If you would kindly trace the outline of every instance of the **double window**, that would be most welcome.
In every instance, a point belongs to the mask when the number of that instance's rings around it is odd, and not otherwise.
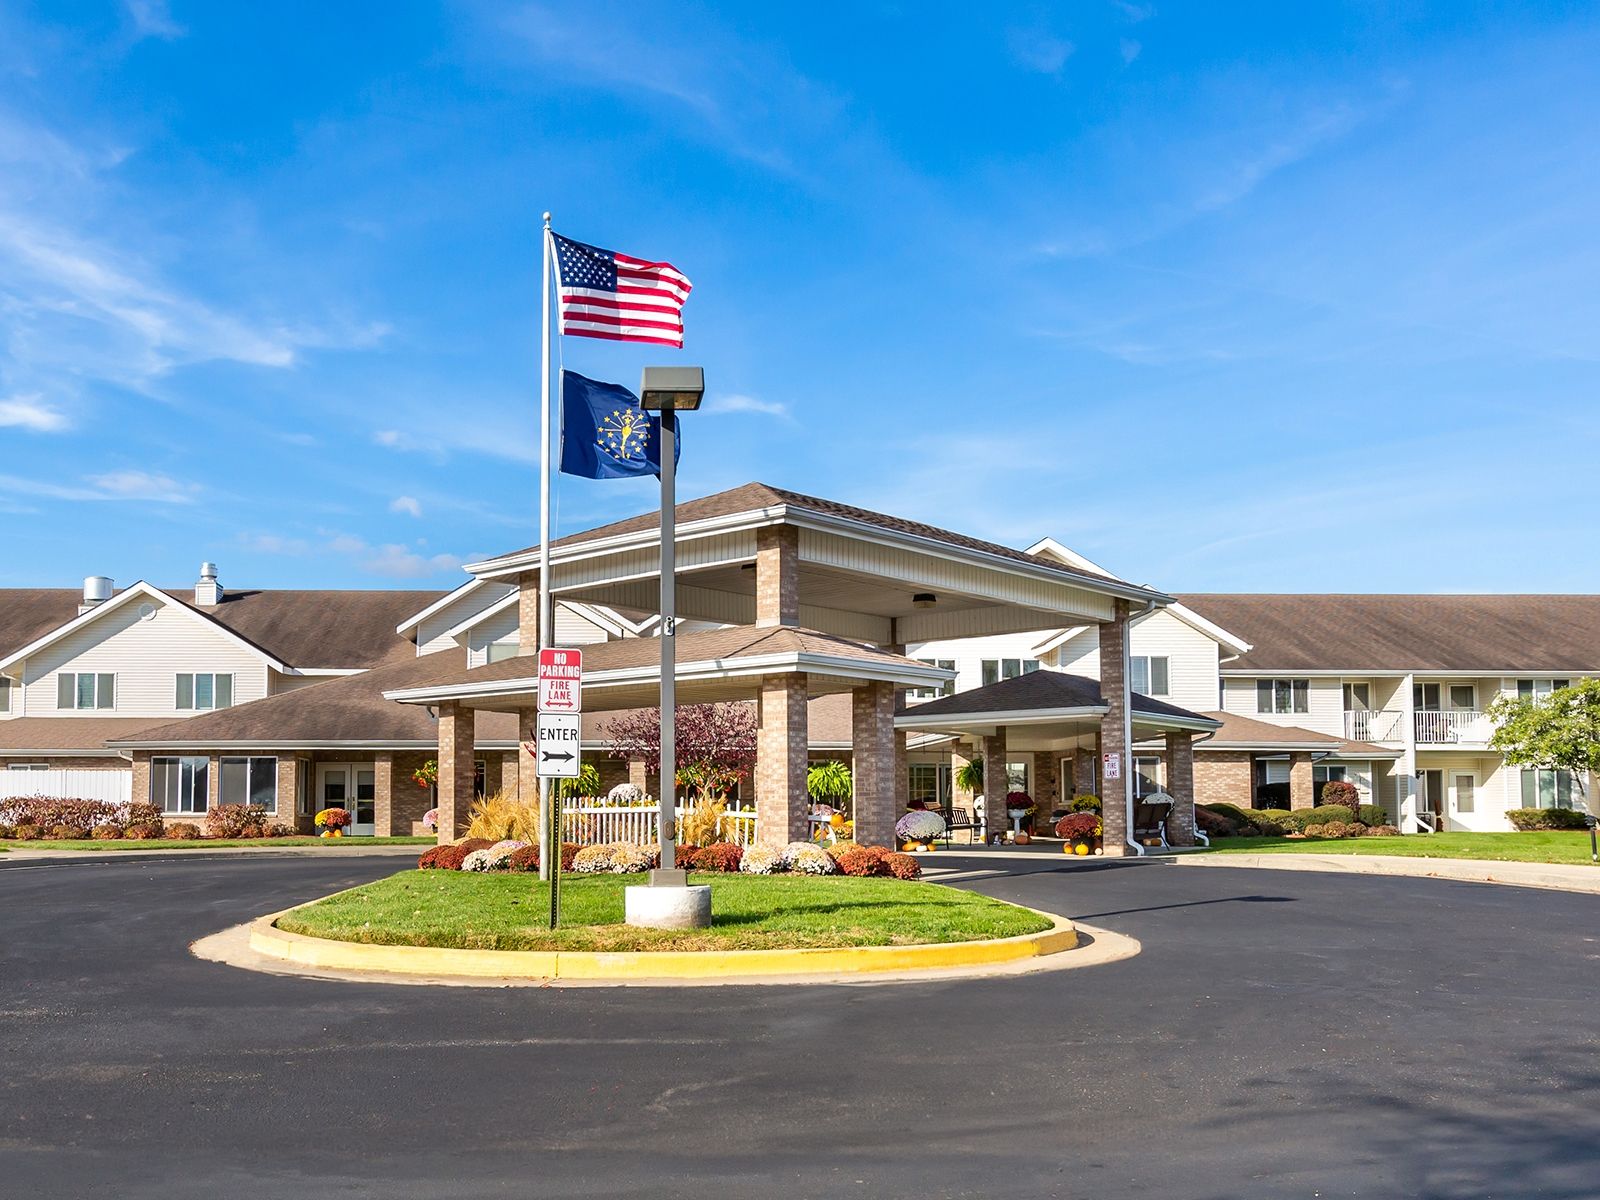
[[[1517,692],[1520,699],[1545,699],[1555,690],[1559,690],[1569,686],[1569,681],[1565,679],[1518,679],[1517,684]]]
[[[1150,696],[1170,696],[1170,683],[1169,656],[1158,656],[1136,655],[1129,658],[1129,685],[1132,691]]]
[[[982,683],[986,685],[1038,671],[1042,665],[1038,659],[1004,658],[1003,659],[982,659]]]
[[[177,673],[175,707],[180,710],[206,711],[232,707],[234,678],[231,674],[211,673]]]
[[[153,757],[150,763],[150,776],[151,802],[160,806],[165,814],[197,814],[206,812],[208,804],[209,759],[203,756]]]
[[[1309,712],[1309,681],[1305,679],[1257,679],[1257,712],[1281,714]]]
[[[908,693],[908,698],[920,700],[934,699],[953,693],[956,685],[952,682],[948,684],[911,689]],[[943,659],[920,658],[916,661],[953,672],[956,668],[955,660]]]
[[[269,813],[277,813],[277,759],[273,757],[222,757],[219,761],[219,799],[222,804],[259,804]]]
[[[1521,772],[1521,786],[1522,808],[1573,808],[1573,777],[1571,772],[1564,770],[1537,769],[1526,769]]]
[[[58,683],[57,700],[58,709],[111,709],[115,707],[115,688],[116,676],[110,673],[60,672],[57,678]]]

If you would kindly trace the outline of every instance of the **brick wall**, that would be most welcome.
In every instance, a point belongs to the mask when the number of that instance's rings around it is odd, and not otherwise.
[[[894,824],[898,817],[894,771],[894,688],[885,681],[857,686],[852,692],[852,722],[855,838],[858,843],[891,845],[894,835]]]
[[[761,842],[779,846],[808,837],[806,778],[807,760],[807,685],[805,675],[789,674],[762,678],[758,699],[757,757],[754,769],[758,831]]]
[[[798,529],[792,526],[770,526],[757,529],[756,580],[756,622],[757,626],[799,625],[798,543]]]
[[[1252,808],[1254,786],[1253,755],[1243,751],[1218,751],[1197,754],[1195,758],[1194,777],[1195,802],[1200,804],[1227,803],[1243,808]]]

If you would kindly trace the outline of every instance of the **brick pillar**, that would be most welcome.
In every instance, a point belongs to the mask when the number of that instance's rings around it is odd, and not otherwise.
[[[756,626],[799,625],[798,542],[799,529],[793,526],[770,526],[757,529],[756,580]]]
[[[996,833],[1002,833],[1011,827],[1009,818],[1006,814],[1005,797],[1008,791],[1006,764],[1008,753],[1005,727],[999,727],[995,735],[983,737],[981,750],[984,774],[985,842],[991,841]]]
[[[134,751],[131,768],[132,774],[130,795],[131,801],[139,803],[152,802],[153,798],[150,789],[150,751]],[[280,773],[279,790],[282,795],[282,777],[280,764]]]
[[[1079,749],[1074,752],[1074,786],[1075,794],[1098,795],[1097,762],[1095,751],[1088,749]]]
[[[515,771],[517,782],[516,791],[520,802],[536,804],[539,796],[539,784],[536,759],[533,755],[522,749],[522,745],[535,743],[537,735],[536,722],[537,712],[535,708],[521,708],[517,714],[517,725],[519,746],[515,753]]]
[[[439,705],[438,730],[438,841],[446,845],[464,836],[474,795],[474,740],[475,712],[452,701]]]
[[[410,835],[410,826],[402,830],[394,828],[394,756],[392,752],[380,751],[374,753],[374,835],[380,837]]]
[[[1174,800],[1174,808],[1168,821],[1167,838],[1173,845],[1188,846],[1195,844],[1194,832],[1195,822],[1194,812],[1195,786],[1193,735],[1186,731],[1171,731],[1166,734],[1167,790]]]
[[[758,696],[758,721],[755,781],[758,837],[762,843],[779,846],[809,838],[806,780],[807,760],[807,680],[803,674],[763,676]]]
[[[279,756],[277,760],[277,810],[270,822],[283,824],[298,832],[299,808],[297,790],[297,760],[290,756]],[[136,789],[134,799],[140,798]],[[137,789],[137,774],[134,782]]]
[[[1132,790],[1132,766],[1127,738],[1128,694],[1127,681],[1127,649],[1129,602],[1118,598],[1115,602],[1115,619],[1099,626],[1100,680],[1102,696],[1108,709],[1101,721],[1100,738],[1102,756],[1115,755],[1119,765],[1119,778],[1104,780],[1102,797],[1103,851],[1108,857],[1130,854],[1128,819]]]
[[[1035,813],[1033,827],[1036,832],[1044,833],[1052,830],[1051,814],[1056,807],[1064,807],[1065,798],[1060,787],[1058,754],[1054,751],[1035,752],[1033,758],[1034,798],[1038,806]]]
[[[518,654],[525,655],[536,653],[538,648],[539,582],[537,571],[524,572],[518,576],[519,598]]]
[[[897,805],[894,775],[895,752],[893,719],[894,711],[894,689],[887,681],[859,685],[852,691],[852,720],[855,839],[860,844],[892,845],[894,838],[894,826],[900,810]]]
[[[489,776],[485,786],[492,792],[496,790],[515,800],[520,800],[519,758],[521,750],[510,750],[499,755],[498,772],[495,768],[495,755],[486,755]]]
[[[1312,762],[1309,752],[1299,752],[1290,754],[1290,809],[1306,809],[1315,805]]]
[[[645,794],[649,794],[649,782],[647,765],[643,759],[632,759],[627,762],[628,782]]]

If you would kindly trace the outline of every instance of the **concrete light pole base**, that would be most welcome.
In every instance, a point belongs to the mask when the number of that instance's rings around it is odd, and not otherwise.
[[[625,888],[625,923],[631,926],[660,929],[685,929],[710,927],[711,921],[711,888],[707,885],[673,887],[635,885]]]

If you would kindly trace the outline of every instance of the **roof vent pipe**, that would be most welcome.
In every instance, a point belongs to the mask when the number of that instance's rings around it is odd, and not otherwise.
[[[220,603],[223,597],[223,590],[218,580],[217,564],[207,561],[201,563],[199,577],[194,590],[194,601],[197,606],[212,607]]]
[[[111,598],[114,593],[114,580],[109,577],[96,575],[85,577],[83,583],[82,600],[79,606],[79,614],[83,613]]]

